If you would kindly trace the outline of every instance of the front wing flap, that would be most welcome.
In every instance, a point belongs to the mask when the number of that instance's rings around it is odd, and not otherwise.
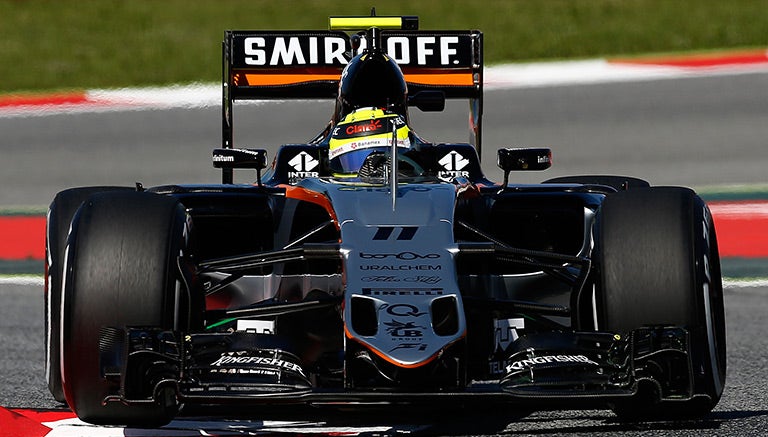
[[[547,399],[597,397],[626,397],[636,395],[642,387],[650,387],[657,399],[690,399],[692,395],[692,375],[688,347],[688,332],[682,328],[670,327],[650,327],[634,330],[627,335],[590,333],[544,333],[520,337],[507,361],[506,372],[501,381],[501,390],[515,397]]]

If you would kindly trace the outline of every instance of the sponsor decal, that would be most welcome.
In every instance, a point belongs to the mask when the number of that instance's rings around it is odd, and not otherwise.
[[[233,45],[235,67],[265,67],[311,65],[326,66],[342,66],[348,64],[349,50],[348,42],[342,33],[320,32],[305,32],[305,35],[290,35],[275,33],[264,33],[245,35],[235,35]],[[438,35],[408,34],[404,31],[391,35],[383,34],[383,44],[388,55],[400,65],[406,66],[411,65],[434,67],[472,67],[472,38],[468,35]],[[362,38],[359,52],[366,48],[367,42]]]
[[[374,271],[436,271],[441,270],[441,265],[361,265],[359,270]]]
[[[288,176],[291,182],[294,183],[299,180],[309,177],[319,177],[319,172],[313,171],[319,164],[319,160],[306,152],[302,151],[290,160],[287,163],[296,171],[289,171]]]
[[[385,148],[391,146],[391,138],[386,135],[381,135],[377,137],[371,137],[361,136],[360,139],[348,141],[343,139],[339,140],[333,138],[331,143],[329,153],[329,160],[346,153],[361,149],[376,148]],[[398,136],[397,143],[397,147],[404,148],[409,148],[411,144],[406,132],[403,137]]]
[[[394,259],[406,261],[429,259],[438,259],[442,257],[438,254],[434,253],[424,254],[420,254],[413,252],[407,251],[405,252],[395,253],[373,254],[361,252],[359,253],[359,257],[363,259],[375,259],[379,260],[384,259]]]
[[[242,366],[266,366],[296,372],[305,377],[303,369],[298,364],[270,356],[258,356],[248,355],[249,351],[241,351],[237,352],[227,352],[222,354],[217,360],[211,363],[211,367]]]
[[[406,317],[407,316],[414,317],[418,317],[429,314],[418,310],[420,309],[416,306],[411,304],[383,304],[378,310],[385,310],[387,314],[394,316]]]
[[[338,191],[366,192],[383,192],[387,193],[391,190],[388,188],[377,188],[373,187],[351,186],[343,186],[338,188]],[[406,186],[404,187],[399,187],[397,192],[427,192],[431,190],[431,188],[427,186]]]
[[[235,160],[234,156],[222,155],[213,155],[213,159],[212,157],[213,162],[234,162]]]
[[[409,289],[405,290],[401,289],[384,289],[362,288],[362,295],[375,296],[440,296],[444,293],[442,289],[434,288],[436,289]]]
[[[380,119],[372,120],[355,123],[350,124],[344,128],[344,132],[349,136],[356,135],[374,133],[382,130],[383,127],[381,118]]]
[[[275,323],[274,321],[260,320],[237,320],[236,331],[244,331],[253,333],[264,334],[274,334],[274,327]]]
[[[255,375],[276,377],[279,376],[279,372],[274,370],[267,369],[253,368],[218,368],[209,370],[211,374],[242,374]]]
[[[583,355],[548,355],[546,356],[534,357],[522,360],[512,362],[506,366],[507,373],[513,371],[536,367],[538,365],[553,363],[569,363],[584,364],[596,366],[600,365]]]
[[[494,361],[489,361],[489,372],[491,375],[500,374],[504,373],[504,372],[506,368],[506,362],[502,360],[498,360]]]
[[[386,41],[387,51],[399,65],[409,65],[413,64],[424,65],[456,66],[466,63],[466,60],[461,59],[457,47],[460,42],[459,36],[425,36],[409,39],[402,37],[391,37]]]
[[[442,158],[437,161],[443,168],[443,170],[439,171],[438,175],[441,179],[450,180],[457,177],[468,177],[470,172],[463,170],[470,163],[469,159],[464,157],[456,151],[451,151]]]
[[[387,333],[394,338],[408,338],[423,337],[423,329],[427,329],[422,326],[416,325],[416,323],[412,321],[403,322],[393,319],[388,322],[383,323],[385,324]]]
[[[348,63],[344,53],[347,49],[347,42],[343,37],[327,35],[321,36],[285,36],[266,35],[260,36],[246,37],[242,39],[243,61],[246,66],[282,66],[311,64],[316,65],[344,65]]]
[[[495,352],[501,352],[506,351],[510,344],[519,338],[517,330],[522,330],[525,326],[525,320],[522,318],[514,318],[510,319],[494,319],[494,330]]]
[[[415,226],[405,226],[401,227],[389,226],[378,226],[373,239],[377,241],[384,240],[389,240],[393,235],[397,235],[395,239],[401,241],[405,241],[412,240],[419,228]],[[399,232],[394,232],[399,229]]]
[[[419,351],[423,351],[427,349],[427,344],[423,343],[401,343],[389,350],[390,353],[401,349],[415,349]]]
[[[304,151],[302,151],[290,160],[289,159],[288,164],[294,169],[299,172],[308,172],[314,169],[319,165],[319,161],[309,154]]]
[[[373,276],[367,276],[360,279],[364,282],[375,282],[398,283],[402,282],[409,283],[432,284],[436,284],[442,281],[441,276],[435,276],[421,275],[402,278],[397,276],[387,275],[375,275]],[[432,292],[436,292],[440,289],[432,289]],[[400,294],[406,291],[399,290]],[[441,289],[438,293],[442,294]]]

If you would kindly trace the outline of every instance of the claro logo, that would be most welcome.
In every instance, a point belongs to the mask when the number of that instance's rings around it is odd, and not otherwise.
[[[374,132],[382,129],[381,120],[370,120],[369,122],[354,124],[346,127],[345,132],[350,135],[354,134]]]
[[[420,254],[413,252],[408,251],[406,252],[395,253],[373,254],[361,252],[359,255],[361,259],[375,259],[379,260],[388,259],[394,259],[406,261],[418,260],[431,259],[439,259],[441,256],[435,253],[424,254]]]

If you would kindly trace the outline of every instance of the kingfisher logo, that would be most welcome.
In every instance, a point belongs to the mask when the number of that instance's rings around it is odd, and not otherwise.
[[[466,158],[454,150],[447,154],[437,162],[444,168],[437,174],[441,179],[448,180],[452,180],[457,177],[469,177],[469,171],[463,170],[470,164],[470,160]]]
[[[583,355],[550,355],[546,356],[533,357],[513,362],[506,367],[507,372],[519,371],[520,370],[532,368],[543,365],[557,364],[574,365],[572,364],[594,366],[599,366],[599,364]]]
[[[288,171],[288,177],[292,182],[301,179],[309,177],[319,177],[319,172],[313,171],[319,164],[319,160],[304,151],[302,151],[290,160],[287,163],[296,171]]]

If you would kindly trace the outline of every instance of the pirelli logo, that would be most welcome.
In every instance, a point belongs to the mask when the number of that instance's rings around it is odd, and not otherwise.
[[[231,32],[232,67],[237,68],[272,68],[302,66],[307,67],[344,67],[352,57],[351,48],[347,36],[344,32],[320,31],[312,32]],[[474,54],[472,35],[466,32],[391,31],[383,33],[383,43],[387,52],[399,65],[440,68],[472,68]],[[365,48],[365,40],[360,47]]]

